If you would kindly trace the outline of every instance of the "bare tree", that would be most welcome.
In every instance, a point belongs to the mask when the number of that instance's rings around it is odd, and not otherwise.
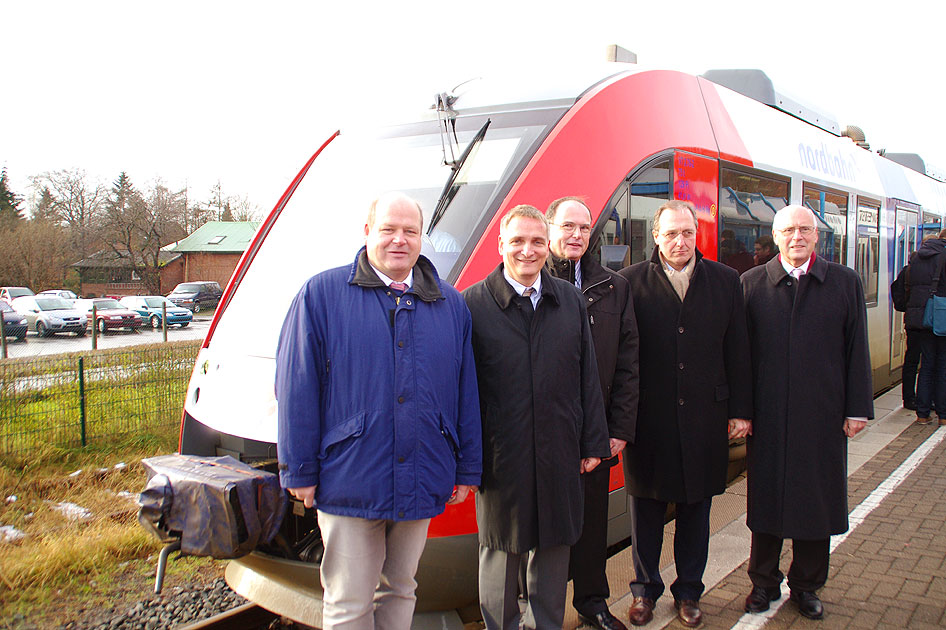
[[[68,237],[64,228],[56,223],[42,220],[32,219],[18,222],[13,229],[0,232],[0,251],[4,251],[4,256],[0,258],[0,284],[32,287],[36,291],[63,286],[69,263]]]
[[[73,169],[45,173],[31,178],[37,192],[47,188],[52,196],[51,214],[66,227],[70,244],[77,258],[85,258],[100,246],[99,221],[107,194],[107,190],[102,184],[88,181],[86,173],[80,169]]]
[[[111,188],[106,205],[107,209],[103,223],[105,239],[109,247],[119,256],[127,259],[149,291],[155,293],[160,292],[160,247],[184,237],[184,230],[177,222],[181,193],[172,193],[161,181],[156,181],[144,196],[134,187],[126,173],[122,172]]]

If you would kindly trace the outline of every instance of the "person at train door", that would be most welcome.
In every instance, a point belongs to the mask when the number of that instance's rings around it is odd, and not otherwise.
[[[351,264],[321,273],[308,280],[290,305],[277,347],[275,388],[278,405],[278,453],[281,484],[307,507],[315,506],[325,552],[320,566],[323,589],[323,629],[409,630],[414,610],[417,566],[425,545],[429,521],[449,504],[461,504],[480,483],[482,452],[478,397],[471,342],[472,317],[459,293],[440,279],[432,263],[420,254],[423,219],[419,203],[402,193],[386,193],[371,203],[365,228],[365,244]]]
[[[626,626],[609,611],[607,603],[610,593],[606,572],[609,484],[611,467],[619,463],[618,455],[629,441],[633,443],[638,401],[638,334],[633,302],[627,281],[616,273],[604,268],[589,251],[592,227],[590,211],[580,197],[565,197],[552,202],[546,212],[550,233],[549,271],[554,276],[573,283],[585,299],[609,431],[610,455],[596,469],[583,475],[584,495],[583,533],[570,550],[569,573],[573,582],[573,605],[584,623],[600,630],[626,630]]]
[[[503,261],[482,281],[463,291],[473,322],[473,347],[478,379],[483,431],[483,477],[476,503],[480,550],[479,575],[480,607],[487,630],[517,630],[520,626],[532,630],[561,630],[564,616],[570,546],[576,542],[581,532],[583,508],[581,475],[589,473],[611,453],[589,322],[581,295],[567,282],[553,277],[545,268],[549,236],[547,218],[533,206],[518,205],[501,218],[499,248]],[[526,562],[526,611],[519,615],[519,563]]]
[[[652,257],[620,271],[630,284],[640,339],[640,396],[635,439],[624,452],[625,483],[632,500],[632,559],[636,575],[630,586],[634,598],[628,614],[632,625],[644,625],[652,620],[656,601],[664,591],[659,565],[668,503],[675,504],[674,554],[677,576],[670,588],[680,622],[691,628],[702,623],[700,600],[705,587],[702,578],[708,556],[709,522],[712,497],[726,490],[729,438],[744,437],[751,429],[752,400],[749,366],[749,345],[738,273],[726,265],[706,259],[696,247],[698,221],[695,207],[689,202],[674,200],[662,204],[654,215],[652,234],[656,245]]]
[[[873,413],[871,375],[864,292],[856,271],[816,256],[817,222],[811,209],[793,204],[775,213],[772,230],[780,254],[764,265],[748,271],[742,277],[752,355],[755,411],[752,433],[748,440],[747,476],[748,484],[747,524],[752,533],[748,571],[753,587],[745,602],[746,612],[764,612],[781,594],[780,556],[784,538],[793,540],[793,559],[788,575],[790,598],[804,617],[821,620],[825,611],[816,591],[827,582],[831,535],[847,532],[847,440],[862,430]]]
[[[916,420],[918,424],[929,424],[933,421],[931,411],[935,407],[940,425],[946,425],[946,337],[938,336],[922,325],[927,301],[933,295],[946,296],[946,228],[931,238],[924,238],[922,245],[911,257],[906,280],[907,306],[904,321],[907,331],[907,354],[912,350],[919,355],[920,367],[917,377],[915,402]],[[904,374],[906,374],[906,357],[904,363]]]

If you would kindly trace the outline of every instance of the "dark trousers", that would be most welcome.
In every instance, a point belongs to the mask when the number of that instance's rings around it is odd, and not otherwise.
[[[569,575],[573,582],[573,606],[581,614],[590,618],[608,609],[607,603],[610,593],[606,572],[607,552],[607,526],[610,468],[602,464],[589,473],[582,474],[584,489],[584,512],[582,533],[579,539],[571,549],[569,563]]]
[[[938,337],[931,331],[917,331],[919,340],[922,359],[917,385],[917,396],[916,409],[918,417],[929,417],[931,409],[934,405],[941,418],[946,417],[946,337]]]
[[[676,504],[674,552],[677,577],[670,588],[675,600],[699,600],[704,590],[702,579],[707,560],[709,537],[709,518],[712,498],[691,504]],[[659,564],[662,546],[664,524],[668,503],[651,499],[632,497],[632,557],[636,578],[629,584],[634,597],[644,597],[654,600],[658,599],[665,589],[660,575]]]
[[[906,329],[906,348],[902,368],[902,399],[905,404],[915,404],[916,398],[916,390],[917,374],[921,353],[920,343],[917,337],[922,331]]]
[[[830,549],[830,537],[822,540],[792,540],[793,560],[788,573],[788,586],[794,591],[815,591],[825,585],[828,576]],[[771,588],[779,586],[785,577],[779,569],[779,563],[783,542],[782,538],[769,534],[753,532],[748,570],[749,577],[754,586]]]

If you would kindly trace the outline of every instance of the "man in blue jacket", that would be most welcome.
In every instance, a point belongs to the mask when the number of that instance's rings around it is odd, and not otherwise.
[[[423,219],[418,203],[402,193],[387,193],[372,203],[365,228],[365,244],[350,265],[322,272],[305,283],[288,310],[277,349],[278,451],[281,484],[307,507],[316,506],[324,548],[320,574],[323,588],[323,628],[409,629],[414,609],[417,565],[425,544],[429,521],[448,505],[462,503],[480,483],[482,452],[478,393],[471,343],[471,315],[458,291],[441,281],[432,263],[420,254]]]

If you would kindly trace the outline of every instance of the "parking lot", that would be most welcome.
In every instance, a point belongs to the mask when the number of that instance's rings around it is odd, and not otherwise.
[[[7,358],[25,357],[81,351],[92,349],[92,334],[89,330],[84,337],[78,337],[71,333],[62,333],[43,338],[30,331],[24,341],[17,341],[12,338],[7,339]],[[146,323],[139,331],[118,330],[97,334],[97,348],[102,349],[156,343],[161,343],[163,338],[161,329],[153,329]],[[170,326],[167,331],[167,341],[173,341],[205,338],[215,311],[203,311],[195,315],[192,323],[185,328]]]

